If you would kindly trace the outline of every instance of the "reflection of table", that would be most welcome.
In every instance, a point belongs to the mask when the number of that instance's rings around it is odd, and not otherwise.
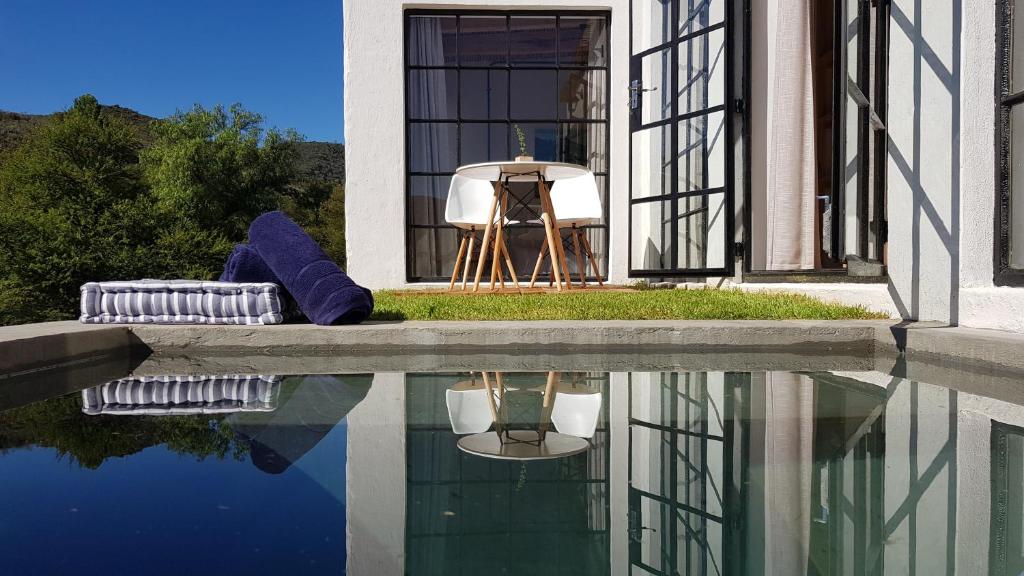
[[[489,458],[509,460],[541,460],[565,457],[586,451],[589,447],[587,440],[573,436],[552,432],[546,433],[544,441],[538,443],[534,442],[537,433],[532,431],[508,431],[511,436],[520,436],[516,442],[503,442],[499,435],[494,432],[486,432],[464,437],[458,441],[458,448],[467,453]]]
[[[535,460],[561,458],[582,452],[589,448],[589,442],[581,437],[549,431],[552,412],[561,376],[560,372],[551,371],[547,373],[536,430],[511,429],[509,425],[508,404],[505,391],[512,390],[506,387],[502,372],[491,373],[481,372],[486,399],[494,427],[494,431],[478,433],[461,438],[457,446],[465,452],[485,457],[510,460]],[[457,387],[475,384],[475,380],[469,383],[460,383]],[[527,389],[527,394],[535,391]]]
[[[566,289],[571,290],[571,280],[561,240],[561,232],[554,211],[546,182],[581,176],[590,172],[586,167],[566,163],[539,161],[506,161],[481,163],[459,167],[455,173],[464,177],[494,182],[494,197],[491,204],[482,242],[481,250],[474,281],[474,291],[478,291],[493,224],[497,220],[493,252],[490,287],[494,289],[496,280],[501,278],[501,258],[504,257],[514,284],[518,288],[516,275],[507,251],[502,251],[503,230],[507,200],[508,182],[537,182],[542,208],[541,219],[544,225],[548,248],[552,257],[552,271],[558,291],[562,291],[562,276],[566,279]]]

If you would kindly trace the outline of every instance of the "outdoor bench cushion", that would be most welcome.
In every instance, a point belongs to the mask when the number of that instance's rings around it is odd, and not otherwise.
[[[267,412],[275,410],[279,394],[280,376],[248,375],[199,375],[184,376],[131,377],[112,381],[102,385],[82,390],[82,411],[87,414],[152,415],[177,415],[246,412]]]
[[[243,324],[248,325],[278,324],[298,314],[294,302],[276,283],[236,283],[212,281],[168,280],[137,280],[139,281],[91,282],[81,286],[81,323]]]

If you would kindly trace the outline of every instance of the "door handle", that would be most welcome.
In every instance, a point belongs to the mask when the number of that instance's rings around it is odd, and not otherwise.
[[[648,88],[647,89],[643,88],[642,83],[639,79],[630,81],[629,90],[629,106],[631,110],[638,109],[640,104],[639,98],[641,93],[655,91],[659,88],[658,87]]]

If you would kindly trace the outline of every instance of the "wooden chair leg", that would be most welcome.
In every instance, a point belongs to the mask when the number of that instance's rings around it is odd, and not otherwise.
[[[476,229],[470,231],[469,241],[462,278],[462,291],[465,291],[467,286],[467,281],[472,260],[474,245],[476,238]]]
[[[462,237],[457,255],[457,259],[454,267],[449,286],[449,291],[453,291],[458,275],[460,266],[462,262],[462,259],[465,253],[467,242],[467,235],[463,232],[461,232]]]
[[[581,233],[581,238],[583,242],[584,249],[586,252],[598,283],[602,287],[604,286],[601,274],[588,239],[585,233]]]
[[[501,246],[501,249],[504,256],[506,266],[508,267],[511,279],[516,289],[516,290],[520,290],[520,286],[519,286],[516,272],[506,244],[503,239]]]
[[[485,228],[484,235],[481,245],[481,252],[476,271],[473,290],[474,292],[478,291],[481,278],[483,273],[488,245],[493,227],[493,223],[494,217],[497,207],[499,192],[499,184],[495,184],[495,193],[488,212],[488,219]]]
[[[570,230],[570,234],[572,238],[577,267],[582,287],[586,288],[585,272],[586,272],[583,258],[582,257],[580,247],[580,243],[578,239],[578,228],[574,225]]]
[[[538,257],[532,274],[530,283],[529,287],[533,288],[542,265],[546,254],[548,249],[548,245],[546,239],[542,242]]]

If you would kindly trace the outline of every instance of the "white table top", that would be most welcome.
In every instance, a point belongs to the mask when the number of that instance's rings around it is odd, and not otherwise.
[[[489,162],[460,166],[455,173],[466,178],[490,181],[496,181],[507,175],[511,175],[508,179],[513,182],[524,181],[536,181],[538,172],[548,181],[577,177],[587,174],[591,171],[584,166],[559,162],[537,161],[517,162],[519,161],[508,161]]]
[[[586,439],[550,431],[546,433],[545,440],[538,445],[523,443],[510,443],[502,444],[496,432],[490,431],[461,438],[457,444],[458,448],[467,453],[483,457],[504,460],[526,461],[533,460],[546,460],[566,457],[586,451],[591,446]],[[509,431],[513,436],[524,431]],[[537,437],[535,431],[531,437]]]

